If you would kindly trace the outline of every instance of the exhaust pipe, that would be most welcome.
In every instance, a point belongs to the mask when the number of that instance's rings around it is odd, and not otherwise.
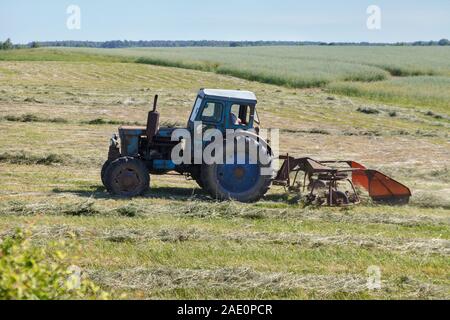
[[[154,100],[153,108],[152,112],[156,112],[158,99],[158,95],[155,95]]]
[[[158,95],[155,95],[154,100],[153,110],[148,113],[147,123],[146,134],[147,132],[148,143],[152,143],[154,138],[157,134],[159,130],[160,120],[160,114],[155,110],[157,109]]]

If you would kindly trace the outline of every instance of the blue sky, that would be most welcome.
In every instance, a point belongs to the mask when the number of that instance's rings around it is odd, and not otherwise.
[[[350,0],[346,1],[316,0],[303,1],[299,0],[228,0],[224,1],[206,0],[130,0],[126,1],[112,0],[42,0],[38,1],[26,0],[0,0],[0,40],[9,37],[16,43],[25,43],[30,41],[61,40],[84,40],[101,41],[117,39],[140,40],[286,40],[389,42],[423,40],[437,40],[443,38],[450,38],[450,0]],[[81,10],[81,30],[69,30],[66,26],[67,15],[66,10],[70,4],[78,5]],[[381,10],[381,30],[367,30],[366,23],[368,17],[366,10],[369,5],[378,5]]]

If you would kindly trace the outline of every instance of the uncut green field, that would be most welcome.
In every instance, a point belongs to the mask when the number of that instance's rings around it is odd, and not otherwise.
[[[79,252],[73,252],[75,265],[103,289],[137,299],[181,298],[306,299],[450,299],[450,189],[449,170],[450,152],[448,108],[439,97],[440,92],[447,98],[448,91],[435,89],[432,79],[447,86],[448,64],[447,51],[433,48],[377,48],[396,56],[400,50],[410,57],[410,66],[405,59],[383,59],[401,68],[408,68],[422,61],[421,72],[434,75],[395,76],[376,64],[382,60],[368,48],[329,48],[303,48],[318,61],[312,69],[320,67],[321,56],[326,55],[349,61],[322,69],[328,83],[320,88],[300,88],[287,84],[275,85],[220,73],[217,68],[198,70],[146,64],[139,57],[151,54],[160,55],[170,49],[133,49],[108,51],[85,49],[47,49],[0,52],[0,238],[10,235],[16,227],[30,230],[34,244],[41,246],[63,239],[79,244]],[[183,126],[188,118],[198,89],[203,87],[252,90],[257,94],[259,113],[264,128],[280,128],[280,152],[320,159],[352,159],[384,172],[412,188],[413,196],[408,206],[394,207],[374,205],[366,200],[359,206],[344,208],[304,207],[279,187],[273,187],[263,201],[253,204],[214,201],[194,183],[181,176],[151,176],[151,189],[144,196],[129,200],[112,197],[103,189],[99,171],[106,157],[110,137],[121,123],[144,123],[154,94],[160,94],[160,109],[163,124]],[[238,48],[237,52],[255,53],[255,59],[269,66],[282,65],[281,54],[297,56],[301,48]],[[222,53],[227,49],[174,49],[173,57],[187,64],[196,63],[198,51],[214,52],[217,57],[240,60]],[[343,85],[358,86],[357,90],[398,90],[402,99],[342,92]],[[348,62],[361,75],[372,72],[387,76],[385,81],[346,80]],[[381,288],[373,291],[367,287],[370,266],[377,266],[381,272]],[[408,94],[421,95],[415,87],[426,86],[431,100],[410,101]],[[372,57],[370,64],[358,63],[362,50]],[[299,76],[295,69],[286,67],[284,72]],[[263,58],[264,50],[277,57]],[[301,59],[293,57],[299,69]]]
[[[407,106],[426,107],[447,113],[450,108],[449,96],[450,92],[450,47],[391,47],[313,46],[303,46],[301,47],[259,47],[237,48],[158,48],[114,49],[78,49],[74,52],[85,52],[133,58],[142,63],[189,68],[216,72],[256,81],[299,88],[312,87],[325,87],[334,93],[369,98],[375,101],[398,103]],[[422,76],[420,80],[413,79],[417,76]]]

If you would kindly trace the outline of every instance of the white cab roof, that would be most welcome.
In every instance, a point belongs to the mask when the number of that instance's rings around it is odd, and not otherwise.
[[[203,89],[199,91],[202,92],[206,96],[214,97],[218,97],[232,99],[236,99],[247,100],[256,102],[258,100],[257,99],[254,93],[249,91],[233,90],[211,89]]]

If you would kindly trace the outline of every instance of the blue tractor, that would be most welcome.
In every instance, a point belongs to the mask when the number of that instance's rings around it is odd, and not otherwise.
[[[360,200],[354,185],[365,189],[374,202],[397,204],[408,203],[411,193],[409,188],[380,172],[369,169],[355,161],[318,161],[308,158],[296,158],[286,155],[278,157],[284,161],[276,173],[274,169],[274,154],[266,141],[259,136],[260,124],[256,110],[257,98],[252,92],[235,90],[200,89],[188,121],[186,128],[176,128],[160,127],[160,116],[156,109],[158,96],[155,97],[153,110],[149,112],[146,127],[137,127],[123,126],[119,128],[119,136],[114,135],[111,141],[108,158],[102,168],[101,175],[103,184],[110,193],[123,197],[134,197],[142,194],[150,188],[150,174],[157,175],[175,172],[193,179],[215,199],[245,202],[254,202],[260,200],[267,192],[272,184],[282,186],[288,191],[304,194],[305,202],[333,206],[358,204]],[[207,133],[210,129],[221,134],[220,144],[225,144],[222,161],[206,161],[203,154],[215,139],[204,139],[203,133]],[[183,139],[177,137],[177,129],[184,129],[192,138],[200,133],[201,139],[193,139],[192,143],[183,143]],[[173,160],[173,153],[177,150],[188,158],[181,162]],[[196,157],[200,149],[200,162]],[[228,148],[227,142],[231,142],[232,149]],[[257,150],[257,157],[251,150]]]
[[[101,177],[103,184],[110,193],[122,197],[134,197],[142,194],[149,189],[150,181],[150,175],[161,175],[170,172],[176,172],[191,178],[215,199],[226,200],[230,199],[242,202],[255,202],[265,195],[272,183],[273,175],[267,173],[272,165],[271,150],[267,143],[258,136],[259,128],[259,121],[256,110],[257,98],[251,91],[202,89],[198,92],[186,129],[194,137],[196,129],[205,132],[209,129],[217,129],[223,133],[225,144],[227,139],[244,139],[244,148],[233,148],[231,156],[234,160],[226,160],[216,163],[208,163],[195,161],[194,142],[184,148],[190,148],[192,158],[182,163],[175,163],[172,159],[172,152],[176,146],[180,146],[180,140],[171,138],[176,128],[160,127],[160,116],[157,110],[157,104],[158,96],[155,97],[153,110],[149,112],[146,127],[123,126],[119,127],[119,135],[114,135],[111,141],[108,158],[102,168]],[[249,145],[256,146],[265,159],[262,161],[259,155],[257,160],[250,161]],[[230,129],[243,133],[243,135],[227,135]],[[200,148],[205,148],[211,141],[202,141]],[[230,157],[229,152],[223,157]],[[196,126],[201,121],[201,127]]]

